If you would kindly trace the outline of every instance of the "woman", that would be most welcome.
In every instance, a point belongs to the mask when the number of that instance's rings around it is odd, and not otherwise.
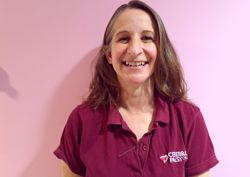
[[[71,177],[81,176],[98,177],[115,176],[126,177],[130,176],[167,177],[182,177],[191,176],[204,177],[209,176],[209,169],[218,163],[208,132],[200,111],[198,107],[186,101],[186,86],[177,56],[168,38],[163,24],[160,18],[154,10],[144,3],[139,1],[132,1],[119,7],[112,17],[106,29],[103,42],[96,65],[94,77],[90,86],[90,93],[87,99],[73,110],[64,129],[60,145],[55,151],[55,155],[62,160],[64,176]]]

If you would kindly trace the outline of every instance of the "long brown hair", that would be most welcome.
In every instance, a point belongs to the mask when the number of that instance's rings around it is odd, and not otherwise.
[[[143,2],[137,0],[133,0],[125,4],[121,5],[115,12],[111,18],[106,28],[103,40],[102,46],[98,54],[96,63],[95,68],[94,76],[90,85],[90,93],[85,102],[94,108],[105,105],[110,105],[112,104],[118,106],[121,102],[121,90],[120,85],[115,72],[112,66],[108,62],[106,56],[107,52],[109,52],[110,48],[111,41],[113,36],[113,30],[114,24],[119,15],[127,9],[139,9],[144,11],[149,14],[153,23],[156,34],[157,58],[155,63],[154,70],[152,77],[154,88],[159,94],[166,98],[170,101],[176,101],[182,99],[186,99],[186,95],[187,91],[186,83],[184,79],[182,68],[175,51],[168,37],[163,23],[160,17],[153,9]]]

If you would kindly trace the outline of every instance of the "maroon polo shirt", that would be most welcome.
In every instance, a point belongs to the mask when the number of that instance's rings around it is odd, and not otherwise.
[[[205,172],[218,163],[211,140],[208,133],[205,123],[199,108],[194,105],[184,101],[179,101],[175,103],[170,103],[157,95],[156,104],[156,111],[154,115],[154,123],[151,129],[138,142],[134,134],[123,120],[116,107],[92,109],[85,104],[80,105],[73,110],[65,126],[59,147],[54,152],[56,156],[66,162],[73,172],[82,176],[91,177],[137,177],[141,176],[148,177],[183,177],[196,175]]]

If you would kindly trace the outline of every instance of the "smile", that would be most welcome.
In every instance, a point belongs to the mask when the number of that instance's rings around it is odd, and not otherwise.
[[[137,61],[131,62],[125,61],[121,63],[127,66],[132,67],[144,66],[150,62],[146,61]]]

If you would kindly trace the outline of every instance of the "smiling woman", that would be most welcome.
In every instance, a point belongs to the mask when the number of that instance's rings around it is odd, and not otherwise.
[[[107,26],[104,36],[103,44],[98,57],[94,77],[90,86],[90,93],[87,99],[73,110],[64,129],[60,145],[55,151],[55,155],[63,161],[63,174],[70,177],[83,176],[99,177],[114,176],[126,177],[130,176],[181,177],[193,176],[204,177],[209,176],[208,170],[218,163],[203,117],[198,107],[187,101],[186,96],[186,86],[179,61],[166,32],[165,28],[159,16],[151,7],[140,1],[131,1],[117,9]]]
[[[131,89],[127,86],[134,87],[151,87],[150,78],[152,74],[154,69],[154,65],[157,57],[157,51],[156,44],[154,41],[154,28],[150,17],[147,13],[142,10],[136,9],[128,9],[121,14],[117,19],[114,25],[113,31],[114,31],[113,37],[110,46],[110,51],[107,55],[108,61],[113,67],[116,73],[118,81],[121,84],[122,90]]]

